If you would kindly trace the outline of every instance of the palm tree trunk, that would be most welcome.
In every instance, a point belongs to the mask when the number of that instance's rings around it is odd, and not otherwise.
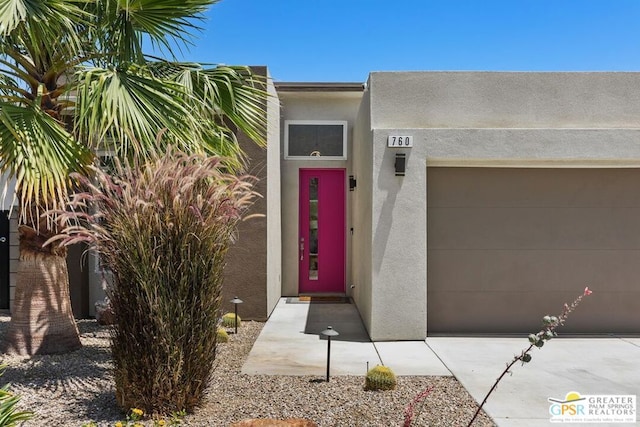
[[[59,247],[42,247],[46,234],[39,234],[32,227],[20,226],[19,230],[20,234],[20,261],[18,267],[15,295],[11,321],[3,346],[2,351],[26,355],[62,353],[73,351],[81,347],[78,330],[71,308],[68,273],[66,261],[66,249]]]

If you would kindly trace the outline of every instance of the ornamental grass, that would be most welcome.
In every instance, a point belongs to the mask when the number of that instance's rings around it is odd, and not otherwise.
[[[116,320],[111,339],[117,402],[124,410],[139,408],[149,415],[165,415],[184,410],[189,411],[200,404],[214,367],[217,339],[217,324],[220,317],[221,293],[225,255],[234,238],[237,225],[257,195],[253,190],[253,178],[227,174],[220,159],[196,155],[190,156],[170,150],[163,157],[145,164],[116,164],[112,175],[96,169],[96,178],[91,180],[78,175],[73,176],[82,191],[74,195],[66,212],[58,212],[58,218],[65,226],[64,233],[57,238],[65,244],[87,241],[99,255],[101,264],[113,274],[113,283],[108,293]]]

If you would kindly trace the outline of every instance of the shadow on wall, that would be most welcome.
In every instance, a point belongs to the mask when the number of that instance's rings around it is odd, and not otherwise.
[[[384,151],[381,168],[383,169],[379,173],[377,179],[377,191],[384,200],[381,208],[373,238],[373,258],[372,265],[374,265],[378,274],[382,265],[393,222],[393,217],[397,196],[404,182],[404,175],[400,176],[395,176],[395,159],[396,151],[389,149]],[[408,155],[404,160],[404,169],[411,153],[402,153]]]
[[[339,336],[332,337],[332,341],[365,342],[371,341],[365,329],[359,313],[355,305],[351,303],[349,299],[343,297],[341,302],[334,300],[324,300],[320,298],[311,298],[310,301],[298,301],[298,303],[305,304],[309,304],[309,308],[304,331],[305,334],[318,335],[319,339],[326,340],[326,337],[320,334],[329,326],[339,333]]]

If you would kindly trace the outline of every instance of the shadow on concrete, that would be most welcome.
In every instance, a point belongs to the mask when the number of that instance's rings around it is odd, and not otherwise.
[[[365,342],[371,342],[370,338],[364,326],[359,313],[355,305],[346,300],[342,302],[329,302],[325,300],[320,300],[314,301],[313,298],[308,302],[309,306],[304,332],[305,334],[318,335],[320,339],[326,340],[325,336],[320,333],[330,325],[340,335],[332,337],[332,341]]]

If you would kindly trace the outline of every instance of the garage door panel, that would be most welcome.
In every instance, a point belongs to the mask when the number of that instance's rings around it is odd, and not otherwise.
[[[428,168],[427,187],[428,206],[449,207],[569,207],[640,207],[640,193],[637,189],[637,184],[640,180],[640,169],[593,169],[596,173],[581,173],[585,169],[518,169],[516,174],[509,168]],[[433,181],[437,182],[435,186],[429,185]]]
[[[451,292],[474,292],[480,290],[491,292],[500,292],[512,290],[519,292],[528,292],[532,290],[539,292],[551,292],[562,288],[577,295],[585,286],[609,292],[619,292],[633,290],[635,295],[640,299],[640,251],[559,251],[555,250],[517,251],[502,250],[498,251],[440,250],[428,250],[428,292],[442,291]],[[628,278],[634,278],[638,286],[632,287]]]
[[[534,169],[448,168],[427,168],[427,333],[498,333],[535,331],[539,326],[539,319],[546,314],[557,314],[564,302],[571,302],[587,284],[595,290],[594,296],[587,299],[562,330],[566,332],[597,333],[640,333],[640,169]]]
[[[439,334],[512,333],[525,334],[537,332],[541,327],[541,320],[544,315],[560,315],[564,301],[569,303],[577,297],[575,292],[562,291],[542,292],[517,292],[513,291],[497,292],[477,291],[473,292],[438,292],[429,294],[430,302],[427,314],[427,327],[430,335]],[[637,305],[638,295],[627,292],[602,292],[593,294],[594,298],[586,298],[579,308],[572,313],[566,325],[559,329],[559,334],[586,333],[636,333],[640,328],[640,322],[633,310]],[[621,311],[614,315],[604,307],[619,306]]]
[[[534,249],[547,248],[570,249],[640,249],[640,233],[630,233],[629,230],[640,230],[640,208],[473,208],[427,208],[428,236],[431,243],[430,248],[437,249],[463,248],[468,249]]]
[[[539,329],[542,317],[546,314],[555,314],[558,310],[558,305],[554,306],[549,302],[554,298],[553,293],[503,291],[505,292],[490,292],[483,291],[436,292],[428,294],[431,300],[427,314],[427,325],[429,334],[453,332],[458,333],[526,333],[534,332]],[[517,317],[510,314],[510,308],[517,308]],[[468,321],[473,318],[473,322]]]

